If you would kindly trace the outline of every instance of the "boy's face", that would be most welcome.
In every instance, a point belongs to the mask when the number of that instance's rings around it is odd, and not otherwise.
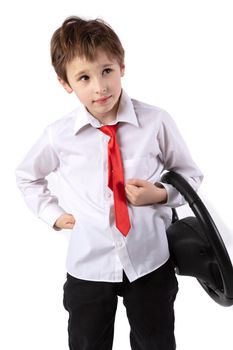
[[[88,61],[84,58],[77,57],[67,64],[66,71],[69,84],[60,79],[59,80],[67,92],[71,93],[73,91],[82,103],[95,118],[99,120],[102,124],[106,124],[114,120],[115,120],[117,112],[119,99],[121,92],[121,78],[124,74],[124,65],[120,66],[115,58],[110,58],[101,50],[97,50],[96,59],[92,62]]]

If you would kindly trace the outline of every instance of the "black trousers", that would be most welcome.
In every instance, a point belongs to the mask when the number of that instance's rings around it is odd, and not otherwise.
[[[170,258],[162,267],[130,283],[125,274],[123,274],[123,282],[116,283],[108,282],[100,282],[88,281],[75,278],[67,274],[67,280],[64,286],[64,307],[69,313],[68,329],[69,337],[69,346],[71,350],[111,350],[113,342],[115,314],[117,308],[118,296],[122,297],[130,326],[130,342],[132,350],[172,350],[176,349],[174,333],[174,302],[178,289],[178,284]]]

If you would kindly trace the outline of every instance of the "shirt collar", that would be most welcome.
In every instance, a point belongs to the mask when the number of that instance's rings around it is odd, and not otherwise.
[[[132,101],[129,96],[128,96],[124,90],[122,90],[122,92],[118,109],[117,116],[116,120],[110,124],[115,124],[119,122],[123,122],[131,124],[137,126],[135,127],[139,127],[138,119],[137,118]],[[74,134],[78,133],[81,129],[87,125],[90,125],[96,128],[103,126],[101,123],[88,112],[84,105],[81,105],[77,110],[77,114],[75,123],[74,128]]]

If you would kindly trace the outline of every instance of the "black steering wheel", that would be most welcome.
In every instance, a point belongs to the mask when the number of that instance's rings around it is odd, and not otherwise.
[[[178,275],[195,276],[203,288],[214,301],[223,306],[229,306],[233,305],[233,267],[224,243],[214,222],[208,211],[198,195],[184,178],[179,174],[171,171],[166,173],[161,177],[163,182],[173,185],[184,197],[195,215],[195,217],[190,216],[179,220],[176,210],[173,208],[173,218],[172,223],[167,230],[167,235],[171,257],[175,266],[175,270]]]

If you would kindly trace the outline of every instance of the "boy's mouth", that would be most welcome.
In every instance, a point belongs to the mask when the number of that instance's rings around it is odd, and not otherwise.
[[[106,103],[112,96],[110,95],[111,96],[106,96],[99,98],[101,99],[94,100],[95,103],[102,104]]]

